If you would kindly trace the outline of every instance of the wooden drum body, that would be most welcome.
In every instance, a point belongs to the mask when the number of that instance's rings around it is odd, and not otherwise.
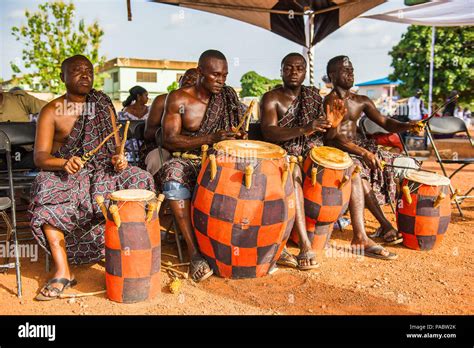
[[[434,173],[419,171],[408,171],[405,177],[402,181],[402,185],[398,195],[397,204],[397,226],[399,231],[403,236],[403,243],[406,247],[417,250],[430,250],[438,246],[441,242],[448,228],[451,218],[451,203],[449,187],[450,183],[449,179]]]
[[[205,161],[199,174],[191,205],[193,226],[199,247],[201,252],[217,275],[228,278],[251,278],[265,276],[276,263],[292,229],[295,217],[294,188],[284,150],[278,146],[260,141],[232,140],[218,143],[214,145],[215,154],[210,155]]]
[[[106,267],[106,281],[107,295],[110,300],[118,302],[129,303],[144,301],[155,297],[161,290],[160,268],[161,264],[161,253],[160,226],[158,217],[159,209],[162,199],[162,194],[157,201],[153,192],[145,190],[121,190],[110,194],[110,207],[106,209],[103,202],[103,198],[97,200],[106,218],[105,241]]]
[[[327,243],[331,234],[334,224],[345,212],[349,203],[351,192],[351,177],[353,162],[349,155],[345,152],[331,147],[321,146],[312,149],[304,163],[303,167],[304,179],[303,188],[306,228],[313,250],[322,250]],[[292,234],[292,240],[298,243],[299,238],[295,230]]]

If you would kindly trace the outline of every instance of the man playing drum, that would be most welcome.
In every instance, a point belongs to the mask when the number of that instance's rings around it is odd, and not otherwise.
[[[201,159],[195,159],[189,158],[197,155],[202,145],[211,145],[223,140],[230,140],[238,138],[243,135],[231,131],[232,127],[238,125],[244,111],[244,106],[240,102],[236,93],[233,89],[225,85],[228,72],[228,65],[225,57],[221,52],[214,50],[208,50],[201,54],[198,63],[198,77],[196,85],[179,89],[170,93],[166,99],[164,115],[162,120],[163,134],[163,146],[171,152],[185,152],[188,156],[175,157],[166,162],[154,178],[158,186],[170,202],[170,206],[179,228],[183,234],[187,244],[190,260],[190,274],[193,280],[200,281],[205,279],[212,275],[213,271],[199,252],[191,223],[190,210],[190,202],[199,172],[201,168]]]
[[[87,162],[80,157],[95,149],[116,127],[116,116],[110,98],[103,93],[93,89],[93,66],[85,56],[77,55],[63,61],[61,68],[61,79],[66,85],[66,94],[50,102],[44,107],[39,115],[34,152],[35,165],[42,170],[36,178],[32,187],[30,211],[33,235],[41,246],[51,253],[56,269],[54,276],[37,295],[37,300],[51,300],[56,298],[68,287],[74,285],[76,281],[71,273],[68,262],[75,264],[87,263],[101,260],[104,256],[104,219],[101,211],[95,201],[97,195],[105,196],[117,190],[130,188],[154,190],[153,179],[150,174],[136,167],[129,166],[121,151],[118,132],[114,142],[111,138]]]
[[[297,53],[291,53],[282,59],[281,74],[283,81],[283,86],[268,92],[262,97],[261,108],[261,120],[263,136],[269,141],[277,143],[285,149],[289,155],[305,157],[311,148],[323,145],[323,135],[332,127],[332,122],[325,119],[322,107],[323,102],[318,89],[314,87],[307,87],[302,85],[306,75],[306,62],[303,56]],[[298,256],[298,266],[303,269],[307,269],[317,265],[315,253],[311,251],[311,244],[306,232],[302,187],[303,181],[300,167],[296,165],[293,173],[297,200],[296,219],[295,224],[300,240],[300,246],[301,250]],[[353,179],[350,204],[351,214],[354,226],[354,234],[351,244],[358,249],[364,249],[366,256],[370,256],[374,253],[377,258],[395,257],[391,253],[376,244],[367,237],[364,226],[363,207],[353,204],[361,193],[361,188],[357,189],[357,181]],[[354,225],[354,218],[359,219]],[[358,214],[352,214],[358,209]]]
[[[327,63],[327,74],[333,85],[333,89],[324,101],[324,110],[328,111],[328,118],[332,123],[332,127],[326,134],[327,144],[341,149],[355,156],[353,160],[363,168],[361,173],[363,194],[356,196],[360,199],[358,205],[367,207],[381,225],[375,235],[383,237],[386,243],[393,244],[402,242],[401,234],[394,228],[381,209],[380,205],[395,201],[396,184],[394,180],[394,174],[392,170],[382,168],[381,161],[391,164],[397,155],[379,149],[375,142],[361,137],[357,132],[357,121],[363,113],[380,126],[390,132],[403,132],[409,130],[417,130],[418,121],[403,123],[391,118],[382,116],[374,104],[368,97],[355,94],[350,91],[354,82],[354,72],[352,64],[347,56],[336,56]],[[359,222],[363,225],[363,221],[353,221],[354,229]]]

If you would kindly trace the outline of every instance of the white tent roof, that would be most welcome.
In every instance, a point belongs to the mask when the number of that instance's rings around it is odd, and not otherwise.
[[[401,23],[421,25],[446,27],[451,26],[470,26],[474,25],[474,0],[436,0],[429,3],[404,8],[380,14],[365,16],[361,18],[369,18]]]

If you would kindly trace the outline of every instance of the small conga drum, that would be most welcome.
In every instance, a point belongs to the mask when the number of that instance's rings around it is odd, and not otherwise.
[[[280,146],[260,141],[232,140],[220,142],[214,145],[215,153],[208,156],[203,152],[204,163],[198,177],[191,205],[192,222],[200,251],[209,263],[215,274],[227,278],[251,278],[264,276],[272,269],[278,259],[291,231],[295,217],[294,189],[285,152]]]
[[[403,243],[406,247],[417,250],[431,250],[440,244],[446,232],[451,219],[451,201],[449,189],[450,182],[449,178],[430,172],[409,170],[405,176],[401,183],[401,187],[398,194],[396,215],[398,230],[403,234]]]
[[[323,249],[327,243],[331,234],[334,224],[345,212],[349,203],[351,192],[351,178],[353,162],[348,153],[335,148],[324,146],[312,148],[304,163],[303,168],[304,178],[303,189],[306,229],[314,251],[318,251]],[[296,230],[292,232],[292,240],[298,244],[299,240]]]
[[[155,194],[151,191],[135,189],[115,191],[109,196],[110,204],[107,210],[105,206],[103,197],[99,196],[96,199],[106,219],[105,237],[106,283],[107,295],[110,300],[118,302],[129,303],[144,301],[152,298],[161,291],[160,273],[161,259],[161,253],[160,226],[158,216],[160,206],[163,198],[161,194],[157,201]]]

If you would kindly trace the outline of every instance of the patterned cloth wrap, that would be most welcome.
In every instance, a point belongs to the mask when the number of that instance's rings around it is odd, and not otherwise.
[[[358,165],[361,169],[361,178],[368,181],[377,199],[379,205],[387,204],[391,202],[395,202],[396,190],[396,185],[394,168],[386,166],[383,171],[379,169],[377,170],[373,170],[362,161],[360,157],[351,155],[355,165]],[[383,160],[388,164],[392,165],[394,160],[400,155],[383,150],[382,147],[378,146],[373,139],[366,138],[359,134],[353,142],[353,143],[375,154],[379,160]]]
[[[43,224],[48,224],[62,231],[65,235],[66,249],[68,260],[73,264],[80,264],[98,261],[104,257],[104,218],[95,200],[96,195],[102,195],[106,200],[105,204],[108,205],[108,195],[115,191],[125,189],[145,189],[154,191],[154,182],[150,174],[136,167],[130,166],[120,172],[116,172],[111,164],[111,158],[115,152],[115,144],[113,136],[85,165],[81,170],[74,175],[70,175],[64,171],[41,171],[34,181],[31,192],[31,203],[29,209],[31,216],[31,225],[34,237],[45,250],[49,253],[49,246],[42,228]],[[110,108],[114,110],[111,100],[104,93],[92,90],[87,97],[86,109],[76,122],[66,142],[53,156],[67,159],[74,155],[79,157],[95,148],[113,129],[110,114]]]
[[[283,117],[278,122],[278,126],[283,127],[301,127],[318,118],[324,117],[323,106],[322,99],[317,88],[302,86],[302,90],[298,98],[295,99]],[[362,162],[359,157],[351,156],[356,164],[362,168],[361,177],[369,182],[380,205],[389,203],[389,198],[394,202],[396,191],[396,185],[393,168],[387,167],[382,171],[378,170],[374,171]],[[287,151],[289,155],[306,157],[309,151],[315,146],[323,146],[323,135],[320,133],[315,133],[310,136],[302,136],[279,144]],[[364,138],[359,136],[353,141],[356,145],[360,146],[377,155],[379,159],[383,160],[388,164],[393,164],[394,159],[398,157],[396,154],[385,151],[376,145],[375,141],[370,139]]]
[[[194,137],[203,136],[214,133],[220,130],[230,131],[232,126],[237,126],[243,115],[246,107],[240,102],[236,93],[231,87],[225,86],[219,94],[213,94],[210,98],[208,106],[200,127],[197,131],[183,133],[183,135]],[[197,177],[201,168],[201,160],[194,160],[179,158],[172,158],[165,163],[158,173],[154,176],[157,187],[161,192],[165,183],[174,181],[182,185],[192,193],[196,184]],[[200,155],[200,149],[188,151],[188,153]]]
[[[301,93],[292,103],[286,112],[278,121],[278,127],[288,127],[290,128],[302,127],[314,120],[324,117],[322,99],[317,88],[313,87],[302,86]],[[314,147],[323,145],[323,137],[321,133],[316,132],[309,136],[302,136],[283,142],[277,143],[287,151],[288,155],[305,157],[310,150]]]

